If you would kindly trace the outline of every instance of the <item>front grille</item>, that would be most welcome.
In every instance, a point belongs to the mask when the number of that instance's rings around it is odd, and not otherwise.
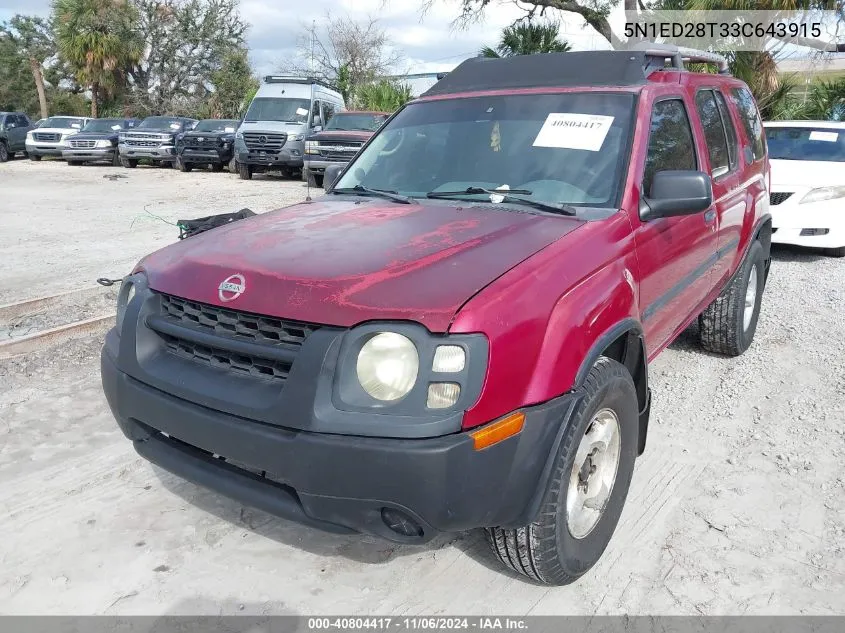
[[[771,192],[770,195],[770,205],[779,205],[792,196],[794,192]]]
[[[330,142],[328,141],[323,144],[318,144],[318,149],[321,157],[327,160],[338,161],[349,161],[361,147],[364,144],[360,142],[350,142],[346,141]]]
[[[60,140],[62,134],[56,133],[34,133],[33,136],[36,141],[47,142],[56,142]]]
[[[161,315],[170,324],[180,326],[193,331],[216,336],[215,342],[200,345],[192,340],[187,331],[183,337],[172,332],[158,332],[170,353],[199,363],[265,379],[285,380],[301,346],[310,334],[319,329],[318,325],[287,320],[245,312],[226,309],[160,293]],[[246,354],[230,349],[232,341],[243,341],[266,347],[266,355],[259,352]],[[286,350],[289,360],[279,360],[279,349]]]
[[[149,147],[156,148],[162,145],[162,141],[146,141],[142,140],[128,139],[125,144],[132,147]]]
[[[183,142],[185,147],[191,149],[203,149],[216,148],[218,144],[218,139],[213,137],[211,138],[205,138],[201,141],[195,138],[185,138]]]
[[[287,134],[269,134],[253,132],[244,133],[244,141],[248,149],[252,150],[270,152],[279,152],[285,144],[287,139]]]
[[[169,352],[177,356],[214,367],[225,369],[237,373],[249,375],[260,378],[283,380],[287,378],[292,364],[233,352],[225,349],[198,344],[163,333],[159,333],[166,345]]]
[[[91,149],[95,148],[96,140],[70,140],[70,144],[71,148],[78,149]]]

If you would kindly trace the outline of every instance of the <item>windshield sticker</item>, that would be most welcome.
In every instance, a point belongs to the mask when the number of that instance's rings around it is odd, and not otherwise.
[[[70,123],[70,128],[76,129],[80,129],[80,124],[76,123],[72,123],[71,125]]]
[[[114,125],[110,127],[112,128],[110,129],[114,130],[118,130],[122,129],[120,125]]]
[[[180,124],[178,123],[171,123],[170,126],[170,128],[175,130],[180,128]]]
[[[837,142],[838,138],[838,133],[836,132],[810,131],[809,140],[814,141]]]
[[[300,116],[307,116],[308,114],[308,110],[301,108],[297,108],[296,110],[296,114]]]
[[[224,130],[224,132],[229,133],[235,132],[235,128],[233,127],[225,127]]]
[[[594,115],[575,113],[550,113],[533,143],[537,147],[545,147],[575,149],[593,151],[600,150],[615,117],[602,115]]]

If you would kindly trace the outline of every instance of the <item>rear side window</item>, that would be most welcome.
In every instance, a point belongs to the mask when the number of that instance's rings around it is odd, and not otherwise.
[[[695,170],[697,166],[693,137],[686,109],[681,99],[667,99],[655,104],[652,112],[649,141],[643,180],[644,195],[649,196],[653,177],[658,172],[668,170]]]
[[[731,98],[738,110],[742,124],[751,143],[752,147],[752,154],[755,161],[761,158],[765,155],[765,149],[763,139],[763,128],[754,99],[750,91],[745,88],[734,88],[731,92]]]
[[[696,105],[703,128],[711,166],[711,176],[716,177],[721,176],[730,170],[727,138],[721,115],[712,90],[701,90],[696,95]]]
[[[738,141],[736,131],[726,102],[722,93],[717,90],[714,94],[725,130],[728,143],[728,149],[730,168],[732,170],[737,166],[737,157]]]

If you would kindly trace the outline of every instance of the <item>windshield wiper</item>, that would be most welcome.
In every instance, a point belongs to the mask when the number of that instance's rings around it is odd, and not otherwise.
[[[404,204],[411,204],[412,202],[410,198],[401,195],[394,191],[369,188],[359,184],[353,187],[340,189],[336,188],[332,189],[331,193],[360,195],[365,194],[387,199]]]
[[[470,187],[461,191],[431,191],[426,194],[426,198],[447,198],[465,195],[474,195],[483,194],[496,195],[502,197],[502,202],[516,204],[520,204],[555,213],[572,216],[576,215],[576,209],[570,205],[549,203],[518,197],[512,194],[525,195],[532,195],[533,191],[522,189],[489,189],[478,187]]]

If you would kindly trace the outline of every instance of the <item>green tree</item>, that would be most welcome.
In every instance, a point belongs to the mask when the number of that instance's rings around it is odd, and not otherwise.
[[[236,48],[225,55],[221,68],[212,73],[211,82],[213,90],[213,94],[208,102],[207,114],[209,118],[239,118],[248,103],[247,98],[254,94],[259,84],[258,79],[253,75],[246,48]]]
[[[355,103],[360,109],[388,112],[393,112],[409,101],[412,97],[412,91],[410,85],[386,79],[377,81],[360,86],[356,92]]]
[[[91,116],[96,117],[101,96],[112,92],[124,81],[126,68],[141,56],[141,44],[135,33],[135,15],[132,7],[123,0],[54,0],[53,8],[56,39],[60,55],[69,62],[79,82],[91,91]]]
[[[535,23],[529,21],[509,26],[503,29],[500,41],[495,49],[485,46],[481,51],[482,56],[492,58],[507,57],[542,53],[565,52],[572,49],[566,40],[559,39],[559,22]]]
[[[10,65],[9,70],[19,64],[22,58],[28,65],[38,97],[39,108],[42,118],[48,116],[48,110],[43,69],[44,62],[54,54],[55,47],[49,23],[41,18],[32,16],[16,15],[8,22],[0,25],[0,39],[3,43],[5,57]],[[5,62],[0,67],[0,72],[5,69]]]

